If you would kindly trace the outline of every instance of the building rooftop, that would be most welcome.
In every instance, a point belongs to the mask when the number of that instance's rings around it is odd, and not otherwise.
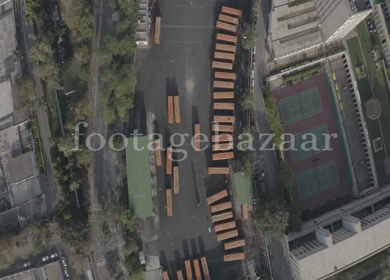
[[[1,131],[0,132],[0,159],[3,171],[3,173],[7,186],[11,185],[11,184],[15,183],[13,171],[12,159],[22,154],[18,128],[14,126],[11,126]]]
[[[38,268],[29,269],[29,270],[21,272],[8,276],[1,278],[0,280],[60,280],[64,279],[61,272],[60,266],[58,261],[52,263],[50,263]]]
[[[5,118],[13,113],[14,109],[13,105],[12,88],[11,79],[10,78],[3,80],[0,84],[0,101],[1,99],[0,106],[0,120]],[[1,26],[1,22],[0,20],[0,24]]]
[[[38,169],[36,165],[36,161],[34,151],[30,151],[28,152],[13,158],[12,161],[13,170],[14,176],[14,182],[18,182],[31,177],[39,175],[38,174]]]
[[[299,5],[289,5],[289,1],[285,0],[276,0],[274,3],[274,7],[271,15],[270,26],[270,37],[275,57],[279,57],[291,53],[299,51],[303,49],[315,46],[320,44],[324,41],[322,39],[318,22],[318,16],[314,1],[307,2]]]

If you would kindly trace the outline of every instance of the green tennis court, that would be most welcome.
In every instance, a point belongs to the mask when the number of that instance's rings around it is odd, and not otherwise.
[[[284,99],[279,102],[279,106],[284,126],[292,123],[303,119],[303,118],[311,116],[323,111],[323,108],[318,88],[313,88],[288,98]]]
[[[339,179],[336,165],[334,160],[311,169],[297,175],[296,178],[298,188],[300,197],[302,199],[306,198],[328,189],[334,186],[339,184]]]
[[[290,150],[291,158],[292,158],[292,162],[296,162],[315,154],[322,152],[325,148],[332,148],[330,140],[327,147],[326,139],[324,134],[329,135],[327,124],[323,124],[313,128],[301,133],[295,135],[295,146],[298,150]],[[302,149],[301,144],[307,142],[312,141],[312,137],[315,137],[316,145],[316,149],[304,150]],[[311,147],[311,144],[307,144],[308,147]],[[306,134],[314,134],[311,136]]]

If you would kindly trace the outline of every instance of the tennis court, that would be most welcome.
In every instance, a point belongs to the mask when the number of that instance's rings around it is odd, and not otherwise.
[[[328,147],[325,140],[330,138],[326,138],[325,135],[329,135],[327,124],[323,124],[303,132],[295,135],[295,146],[298,150],[291,150],[290,152],[293,163],[304,159],[310,156],[317,154],[321,152],[326,148],[331,149],[332,146],[329,140]],[[301,145],[306,142],[308,143],[303,146],[306,147],[312,147],[312,145],[308,142],[312,142],[314,137],[316,145],[314,149],[306,150],[302,149]]]
[[[313,88],[282,100],[279,102],[279,106],[284,126],[305,118],[316,114],[323,111],[323,108],[318,88]]]
[[[296,179],[299,192],[300,198],[303,199],[321,192],[339,184],[339,179],[336,164],[334,160],[331,161],[306,171],[297,175]]]

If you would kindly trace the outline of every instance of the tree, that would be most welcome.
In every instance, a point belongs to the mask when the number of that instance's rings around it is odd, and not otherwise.
[[[256,171],[257,165],[255,153],[251,151],[246,151],[243,157],[242,165],[243,164],[242,170],[247,178],[251,180],[253,180],[256,175]]]
[[[243,110],[253,109],[253,94],[248,90],[246,90],[243,95],[241,102],[241,106]]]
[[[279,147],[282,142],[281,136],[283,135],[283,127],[282,125],[280,116],[277,105],[277,99],[273,96],[269,96],[269,97],[265,99],[265,105],[267,118],[271,129],[272,133],[274,133],[274,141],[275,145],[279,148]]]
[[[89,2],[85,0],[65,0],[61,2],[61,13],[64,20],[66,24],[73,34],[74,39],[79,41],[83,41],[92,38],[93,34],[93,16],[91,12],[91,8]]]
[[[133,233],[136,231],[137,223],[137,217],[133,212],[131,209],[127,209],[121,213],[120,218],[121,222],[125,225],[126,229],[129,233]]]
[[[294,182],[294,176],[292,168],[290,167],[286,161],[282,160],[279,165],[281,182],[284,187],[290,192],[292,191],[292,189]]]
[[[103,240],[110,240],[112,235],[108,224],[105,220],[105,222],[102,222],[104,223],[100,225],[100,233]]]
[[[64,222],[60,226],[60,232],[61,240],[65,242],[69,246],[75,249],[78,254],[85,256],[89,254],[90,250],[90,229],[89,225],[83,222],[75,220],[69,220]]]
[[[250,49],[254,47],[256,42],[257,34],[256,25],[251,25],[253,26],[249,29],[248,33],[244,39],[243,45],[245,49]]]
[[[82,43],[82,44],[76,46],[74,54],[74,59],[76,63],[83,65],[88,63],[90,59],[90,52],[88,47],[86,44]]]
[[[132,253],[124,258],[123,262],[123,266],[124,266],[130,278],[129,279],[142,279],[144,278],[140,278],[143,274],[143,272],[139,265],[139,262],[138,257],[136,253]]]
[[[365,110],[367,117],[371,119],[372,120],[376,120],[380,117],[382,112],[382,108],[380,100],[374,97],[371,97],[365,104]]]
[[[255,218],[256,226],[261,233],[266,236],[271,236],[279,238],[284,234],[288,224],[289,213],[286,210],[284,204],[279,203],[279,201],[274,197],[266,199],[262,202],[263,207],[255,214]]]

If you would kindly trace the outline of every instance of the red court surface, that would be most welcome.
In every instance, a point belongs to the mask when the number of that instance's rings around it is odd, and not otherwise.
[[[335,133],[339,136],[336,138],[331,138],[331,151],[321,151],[315,154],[308,153],[304,159],[292,161],[291,152],[285,152],[285,158],[293,169],[295,177],[293,192],[296,201],[302,211],[317,207],[335,198],[338,198],[346,194],[350,195],[352,192],[352,187],[349,178],[349,170],[345,158],[342,143],[341,135],[339,131],[336,114],[332,98],[329,91],[325,74],[322,73],[306,80],[302,81],[276,89],[271,94],[276,97],[280,107],[280,101],[285,100],[281,103],[286,103],[286,98],[292,97],[306,91],[318,88],[319,95],[317,94],[321,100],[323,110],[317,110],[315,114],[308,114],[300,119],[284,126],[284,132],[293,134],[295,135],[325,124],[327,125],[329,134]],[[339,180],[334,185],[327,189],[319,188],[317,193],[301,198],[297,183],[297,175],[309,170],[321,170],[321,165],[332,162],[334,161]]]

